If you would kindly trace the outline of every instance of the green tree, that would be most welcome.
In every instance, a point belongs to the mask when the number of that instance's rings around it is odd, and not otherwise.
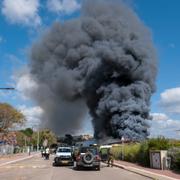
[[[21,125],[25,122],[25,118],[23,114],[10,105],[6,103],[0,103],[0,132],[6,132],[15,125]]]
[[[25,146],[25,139],[26,137],[23,132],[19,131],[16,132],[16,137],[18,146],[22,147]]]
[[[33,130],[30,128],[26,128],[25,130],[21,130],[21,132],[25,134],[27,137],[32,137],[33,134]]]
[[[57,141],[57,139],[55,135],[51,130],[47,129],[42,129],[44,130],[40,130],[39,132],[37,131],[33,133],[32,140],[33,145],[36,146],[37,144],[38,138],[39,140],[39,145],[42,146],[43,146],[43,143],[46,139],[48,143],[47,145],[50,146],[52,144],[56,143]],[[39,135],[39,139],[38,137]]]

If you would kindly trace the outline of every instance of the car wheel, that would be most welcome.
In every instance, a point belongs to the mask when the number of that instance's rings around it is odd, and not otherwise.
[[[99,165],[97,168],[97,171],[101,171],[99,170],[101,169]]]
[[[57,166],[55,162],[52,164],[54,168],[55,167]]]

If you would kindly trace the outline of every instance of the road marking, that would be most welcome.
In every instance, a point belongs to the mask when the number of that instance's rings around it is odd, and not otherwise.
[[[17,164],[19,165],[15,164],[14,165],[4,166],[5,167],[0,167],[0,169],[14,169],[21,168],[19,169],[27,168],[31,168],[35,169],[39,168],[40,169],[49,167],[45,165],[28,165],[22,164],[24,165]]]

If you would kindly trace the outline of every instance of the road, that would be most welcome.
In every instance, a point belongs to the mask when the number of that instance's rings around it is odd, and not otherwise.
[[[111,168],[107,167],[105,167],[107,166],[102,164],[101,171],[86,170],[80,171],[76,171],[71,168],[73,167],[52,167],[53,156],[49,159],[51,160],[43,160],[41,157],[37,156],[30,159],[0,167],[0,180],[59,180],[57,179],[64,180],[101,180],[99,179],[106,180],[133,180],[146,180],[150,179],[115,167]]]

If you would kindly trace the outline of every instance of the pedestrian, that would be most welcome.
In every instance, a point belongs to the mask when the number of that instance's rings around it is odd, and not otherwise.
[[[48,160],[49,159],[50,151],[49,147],[48,146],[45,150],[45,158]]]
[[[111,167],[109,166],[113,167],[114,161],[114,156],[113,155],[112,150],[113,149],[109,148],[107,153],[108,157],[108,167]]]

